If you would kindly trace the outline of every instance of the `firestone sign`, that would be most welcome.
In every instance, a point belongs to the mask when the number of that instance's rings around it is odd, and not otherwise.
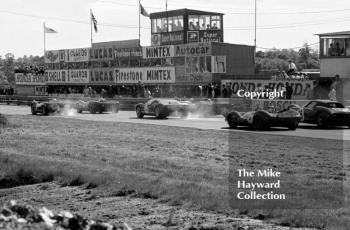
[[[145,83],[175,83],[175,68],[173,67],[150,67],[146,68],[125,68],[115,69],[116,83],[136,83],[140,82]]]

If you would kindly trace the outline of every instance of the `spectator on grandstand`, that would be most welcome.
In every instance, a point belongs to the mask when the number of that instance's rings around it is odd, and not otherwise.
[[[263,88],[261,83],[257,83],[257,88],[256,86],[255,92],[263,92],[264,89]]]
[[[151,93],[149,89],[146,87],[143,89],[145,90],[144,93],[144,97],[146,98],[150,98],[151,97]]]
[[[288,61],[289,65],[288,63],[288,68],[287,75],[290,75],[294,73],[297,69],[295,63],[291,62],[293,61],[291,60]]]

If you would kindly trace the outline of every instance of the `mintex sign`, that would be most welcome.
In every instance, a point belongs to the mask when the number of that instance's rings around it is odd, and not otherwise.
[[[155,58],[163,58],[174,57],[174,47],[173,45],[170,45],[166,46],[159,46],[143,47],[143,57],[144,59]]]

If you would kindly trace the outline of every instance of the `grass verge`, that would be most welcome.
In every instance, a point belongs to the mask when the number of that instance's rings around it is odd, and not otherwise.
[[[11,122],[19,126],[6,128],[0,140],[0,178],[13,178],[17,184],[34,183],[50,180],[55,180],[65,185],[78,186],[84,184],[97,189],[101,195],[110,196],[133,192],[144,198],[155,198],[175,204],[181,204],[206,210],[239,212],[231,209],[228,200],[229,195],[228,186],[228,132],[198,130],[192,129],[149,125],[85,121],[48,117],[18,116],[10,116]],[[336,210],[247,210],[247,214],[256,218],[274,220],[287,226],[325,228],[330,229],[334,225],[338,229],[348,229],[350,212],[349,204],[342,209]],[[289,143],[297,143],[292,150],[304,157],[311,151],[315,152],[322,148],[331,151],[332,146],[318,141],[295,137],[280,137],[265,135],[237,133],[237,147],[243,153],[240,160],[245,163],[252,163],[256,167],[264,166],[265,160],[257,161],[261,143],[269,143],[270,147],[267,152],[271,155],[287,151]],[[310,166],[302,165],[297,169],[306,174]],[[274,163],[283,165],[289,163],[279,159]],[[293,162],[290,167],[296,167]]]

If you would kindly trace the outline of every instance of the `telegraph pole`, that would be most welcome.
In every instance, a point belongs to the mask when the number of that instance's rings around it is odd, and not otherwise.
[[[254,28],[255,26],[254,33],[255,33],[254,40],[254,65],[256,62],[256,50],[257,42],[256,44],[257,30],[257,0],[253,0],[255,1],[255,15],[254,13],[255,17],[255,24]]]

